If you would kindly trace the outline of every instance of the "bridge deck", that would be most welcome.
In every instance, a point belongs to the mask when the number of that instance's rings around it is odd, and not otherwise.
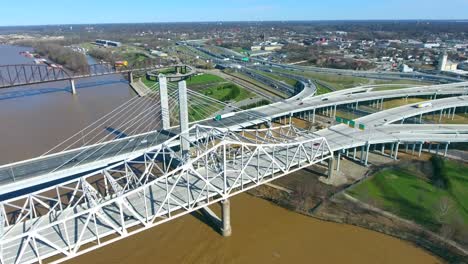
[[[175,128],[165,133],[155,132],[147,134],[115,140],[104,144],[86,147],[22,162],[0,166],[0,182],[1,187],[0,194],[4,194],[18,189],[14,183],[21,181],[24,187],[38,184],[104,167],[111,163],[123,160],[131,155],[138,155],[147,148],[161,143],[173,135],[178,133],[178,129]],[[324,96],[306,99],[302,106],[295,102],[283,102],[238,113],[234,116],[219,121],[207,120],[199,122],[199,124],[216,127],[229,127],[233,130],[258,124],[275,117],[283,116],[294,112],[305,111],[342,104],[386,98],[393,98],[409,96],[440,94],[464,94],[468,91],[464,88],[467,83],[435,86],[425,88],[419,87],[415,88],[344,95],[340,93],[336,96],[331,95],[324,101]],[[398,112],[385,112],[372,115],[361,120],[369,127],[376,121],[385,123],[384,119],[394,116],[403,117],[418,111],[428,111],[432,109],[418,109],[411,106],[405,108],[398,108]],[[467,95],[459,98],[449,98],[436,101],[439,108],[447,108],[451,106],[468,106]],[[29,183],[30,178],[33,183]]]
[[[329,149],[325,147],[322,139],[298,138],[298,140],[308,143],[276,147],[272,145],[250,155],[242,156],[237,155],[233,152],[224,154],[227,159],[222,170],[211,165],[198,167],[196,162],[189,165],[193,170],[183,169],[169,177],[165,176],[158,178],[153,182],[129,192],[117,198],[97,195],[98,189],[90,193],[95,193],[96,201],[84,200],[73,208],[67,208],[57,213],[51,212],[45,215],[25,221],[6,230],[5,235],[0,242],[2,249],[2,263],[31,263],[54,255],[73,256],[79,253],[80,247],[89,242],[98,243],[91,246],[99,247],[103,242],[116,236],[122,238],[141,229],[156,225],[176,217],[198,209],[200,202],[205,206],[213,203],[285,175],[290,172],[330,158]]]

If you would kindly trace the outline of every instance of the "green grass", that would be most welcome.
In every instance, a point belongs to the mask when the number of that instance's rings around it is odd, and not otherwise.
[[[243,110],[246,110],[258,107],[268,105],[272,103],[269,100],[265,99],[262,100],[258,102],[242,106],[243,107],[239,107]]]
[[[339,117],[344,118],[349,120],[353,120],[360,117],[359,115],[354,114],[351,112],[344,111],[340,110],[337,110],[336,116]]]
[[[232,84],[224,84],[226,85],[222,85],[214,87],[207,88],[200,91],[201,93],[217,100],[225,102],[230,101],[234,101],[238,102],[246,99],[253,96],[253,94],[246,90],[236,85]]]
[[[468,114],[461,113],[457,113],[453,119],[452,118],[452,117],[445,116],[440,120],[442,124],[468,124]],[[438,114],[434,115],[429,114],[425,116],[424,115],[423,119],[437,123],[439,122],[439,120],[440,116]]]
[[[317,87],[317,94],[315,95],[320,95],[325,94],[331,92],[331,90],[324,86],[320,84],[315,82],[315,86]]]
[[[193,85],[200,85],[214,83],[221,82],[225,82],[225,80],[215,75],[207,74],[203,74],[199,75],[193,76],[187,80],[187,84],[188,86]]]
[[[283,82],[290,86],[295,87],[298,83],[298,81],[293,79],[282,76],[272,73],[270,73],[262,71],[256,71],[257,73],[274,79],[278,81]]]
[[[349,194],[365,202],[374,202],[378,207],[407,219],[414,221],[434,231],[438,231],[444,222],[449,222],[456,217],[461,218],[468,229],[468,181],[467,164],[448,160],[443,161],[443,162],[443,171],[447,176],[449,184],[449,188],[444,188],[436,187],[431,181],[424,177],[424,174],[415,167],[407,166],[400,168],[385,169],[354,187],[347,191]],[[449,200],[450,208],[447,214],[441,214],[440,205],[443,199]]]
[[[302,72],[298,71],[280,70],[278,68],[278,71],[294,74],[300,75],[312,79],[316,79],[321,81],[337,89],[345,89],[353,87],[370,83],[370,79],[362,78],[358,77],[346,76],[334,74],[327,74],[311,72]]]
[[[293,74],[297,74],[308,78],[313,79],[319,80],[339,90],[350,88],[363,85],[367,85],[376,84],[376,85],[383,84],[402,84],[400,87],[394,88],[391,86],[384,87],[378,89],[380,90],[403,88],[408,87],[403,84],[413,85],[428,85],[432,83],[410,80],[386,80],[370,79],[366,78],[349,76],[334,74],[330,74],[311,72],[289,71],[290,70],[277,69],[277,71]]]
[[[400,79],[398,80],[375,80],[374,79],[373,84],[379,85],[380,84],[401,84],[406,85],[404,84],[415,85],[429,85],[434,83],[414,80],[406,80]]]

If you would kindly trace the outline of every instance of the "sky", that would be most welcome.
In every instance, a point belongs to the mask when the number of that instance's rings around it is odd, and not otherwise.
[[[267,21],[306,20],[363,20],[386,19],[468,19],[468,0],[320,0],[168,0],[105,0],[0,0],[5,2],[0,7],[0,26],[25,25],[117,23],[166,22],[234,21]]]

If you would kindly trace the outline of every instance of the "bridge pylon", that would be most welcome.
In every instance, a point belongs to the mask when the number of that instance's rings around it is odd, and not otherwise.
[[[188,134],[189,126],[188,112],[187,93],[186,81],[182,81],[178,83],[179,91],[179,116],[180,128],[181,134],[180,132],[181,148],[182,156],[184,156],[188,155],[190,149],[189,132]]]
[[[160,98],[161,110],[163,129],[167,131],[170,127],[169,103],[168,99],[167,80],[166,76],[162,74],[161,73],[158,77],[160,89]]]

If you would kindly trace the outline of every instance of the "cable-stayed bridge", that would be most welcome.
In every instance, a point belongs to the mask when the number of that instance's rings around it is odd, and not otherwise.
[[[161,78],[153,93],[131,100],[37,159],[2,166],[0,174],[1,193],[13,192],[0,203],[0,262],[5,263],[31,263],[53,260],[62,261],[90,251],[217,202],[223,203],[222,229],[225,236],[231,233],[229,217],[229,197],[312,165],[327,162],[329,177],[333,176],[335,156],[359,147],[363,148],[361,160],[366,164],[369,151],[374,147],[384,148],[390,145],[396,159],[399,145],[405,144],[420,148],[429,141],[446,142],[468,142],[468,128],[465,124],[456,126],[407,124],[414,123],[428,115],[453,116],[457,111],[466,113],[468,105],[466,83],[383,91],[354,90],[347,93],[339,92],[322,96],[293,99],[250,110],[233,109],[232,114],[213,119],[213,114],[230,106],[188,89],[183,81],[177,87]],[[318,113],[333,117],[340,106],[357,108],[363,103],[380,110],[384,100],[390,98],[406,98],[413,96],[426,96],[432,107],[420,108],[410,105],[380,112],[355,120],[368,128],[364,131],[341,124],[321,131],[313,132],[295,127],[290,120],[294,117],[313,122]],[[23,188],[33,187],[39,184],[44,185],[24,191]]]

